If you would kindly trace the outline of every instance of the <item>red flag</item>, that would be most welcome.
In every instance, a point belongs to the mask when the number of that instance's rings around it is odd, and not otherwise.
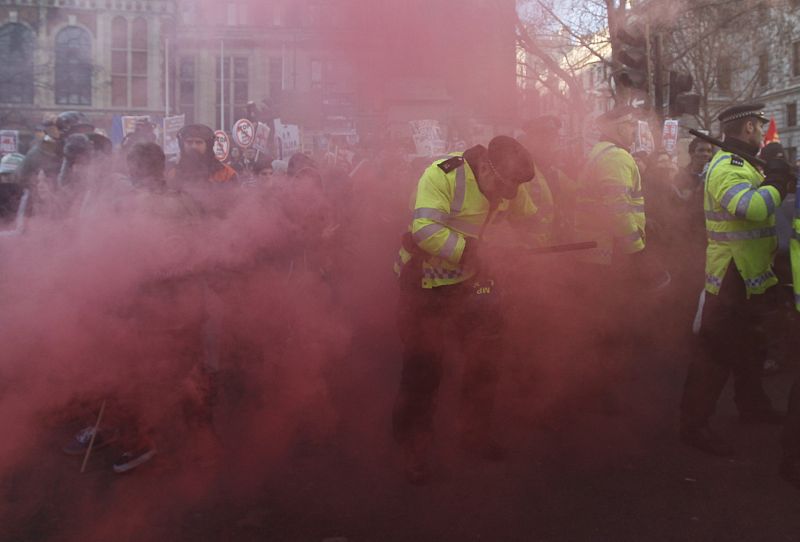
[[[773,142],[777,142],[780,143],[780,138],[777,130],[776,121],[773,115],[770,120],[768,129],[764,137],[763,146]]]

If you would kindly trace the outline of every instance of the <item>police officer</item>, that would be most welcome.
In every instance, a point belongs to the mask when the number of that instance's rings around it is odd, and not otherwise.
[[[55,120],[49,119],[44,124],[46,136],[28,152],[17,173],[19,183],[25,188],[35,188],[36,178],[41,171],[54,190],[55,188],[56,180],[62,168],[64,140],[72,134],[88,134],[94,132],[94,126],[89,122],[84,114],[76,111],[62,112]]]
[[[486,147],[479,145],[436,161],[426,169],[418,184],[413,220],[404,241],[394,270],[400,275],[401,295],[398,318],[399,330],[404,347],[402,377],[393,415],[393,432],[405,455],[407,477],[413,483],[424,483],[428,477],[428,454],[431,446],[432,422],[445,353],[456,343],[462,347],[465,366],[462,385],[461,444],[468,451],[490,460],[501,460],[504,451],[491,436],[489,428],[501,351],[502,314],[493,282],[479,271],[480,240],[487,225],[498,212],[504,211],[509,220],[525,220],[537,212],[528,192],[519,186],[533,179],[535,171],[531,156],[523,146],[511,137],[497,136]]]
[[[783,459],[780,471],[782,476],[800,490],[800,376],[793,384],[788,403],[788,413],[783,436]],[[797,196],[797,189],[795,195],[795,206],[792,237],[789,242],[795,304],[796,311],[800,312],[800,201]],[[800,188],[800,176],[797,181],[797,188]]]
[[[734,378],[736,403],[742,423],[782,423],[782,414],[774,410],[762,387],[761,370],[766,340],[758,325],[775,292],[772,288],[778,281],[773,271],[773,258],[777,245],[774,214],[786,192],[792,174],[786,161],[769,161],[763,171],[748,159],[757,154],[763,137],[762,126],[768,120],[762,112],[763,104],[746,104],[725,109],[719,116],[726,142],[735,152],[721,150],[712,158],[706,177],[704,204],[708,245],[706,253],[705,290],[701,296],[694,328],[699,337],[700,355],[690,364],[681,405],[681,440],[687,444],[710,454],[725,456],[734,454],[733,448],[709,428],[709,420],[730,373]]]
[[[595,251],[587,252],[586,257],[592,262],[605,265],[627,263],[627,256],[642,252],[645,247],[645,215],[641,176],[637,165],[630,151],[634,143],[638,122],[635,109],[629,106],[619,106],[597,118],[597,125],[601,135],[600,141],[590,151],[577,194],[575,221],[577,236],[580,240],[595,239],[599,244]]]

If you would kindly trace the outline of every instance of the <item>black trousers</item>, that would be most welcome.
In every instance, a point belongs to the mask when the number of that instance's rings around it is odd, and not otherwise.
[[[760,295],[755,295],[748,299],[743,281],[731,261],[718,296],[706,293],[702,316],[702,324],[698,338],[698,349],[690,365],[684,387],[681,405],[681,424],[686,429],[705,427],[713,414],[722,391],[729,377],[733,374],[735,403],[740,413],[757,412],[773,408],[763,389],[761,372],[766,353],[766,337],[760,326],[768,310],[777,302],[775,287]]]
[[[430,442],[437,395],[442,375],[444,360],[454,354],[462,356],[464,365],[460,394],[461,406],[459,415],[463,437],[485,438],[489,430],[494,403],[499,364],[502,352],[501,335],[503,324],[498,291],[495,287],[488,293],[476,294],[473,281],[457,285],[427,289],[420,288],[419,275],[405,273],[401,280],[401,292],[398,310],[398,325],[403,348],[401,381],[393,412],[393,432],[395,440],[403,446],[420,448]]]

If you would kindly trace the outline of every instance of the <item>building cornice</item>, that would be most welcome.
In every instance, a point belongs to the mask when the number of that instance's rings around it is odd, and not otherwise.
[[[176,10],[176,0],[0,0],[0,7],[37,8],[46,8],[55,9],[62,8],[74,10],[85,10],[94,11],[100,9],[119,12],[145,13],[157,15],[162,14],[174,14]]]

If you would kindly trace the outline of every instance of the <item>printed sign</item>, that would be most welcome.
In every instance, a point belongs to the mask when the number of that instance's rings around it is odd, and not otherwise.
[[[677,147],[679,127],[679,121],[676,119],[667,119],[664,123],[662,138],[664,149],[671,155],[675,154]]]
[[[257,124],[255,138],[253,144],[254,148],[264,154],[269,154],[269,141],[270,129],[267,124],[260,122]]]
[[[654,143],[654,139],[648,123],[640,120],[636,131],[635,140],[632,152],[634,154],[639,152],[643,152],[649,154],[653,152],[655,147]]]
[[[163,125],[164,143],[163,148],[166,155],[175,155],[179,154],[178,132],[185,126],[185,115],[178,115],[180,116],[167,117],[163,119]]]
[[[252,122],[247,119],[241,119],[234,124],[232,138],[233,136],[233,142],[240,147],[244,148],[248,148],[253,145],[256,135],[256,131]]]
[[[142,121],[151,122],[151,121],[149,116],[123,116],[122,119],[123,131],[123,135],[125,136],[129,135],[135,131],[136,124],[138,121]]]
[[[416,147],[416,154],[424,156],[438,156],[446,153],[447,147],[441,128],[437,120],[420,120],[410,122],[412,132],[412,136]]]
[[[297,125],[283,124],[279,119],[275,119],[276,143],[279,159],[287,159],[297,152],[301,152],[302,147],[299,127]]]
[[[221,130],[215,131],[214,152],[216,158],[221,162],[227,160],[230,152],[231,142],[227,133]]]
[[[18,152],[19,131],[14,130],[2,130],[0,133],[0,153],[14,153]]]

